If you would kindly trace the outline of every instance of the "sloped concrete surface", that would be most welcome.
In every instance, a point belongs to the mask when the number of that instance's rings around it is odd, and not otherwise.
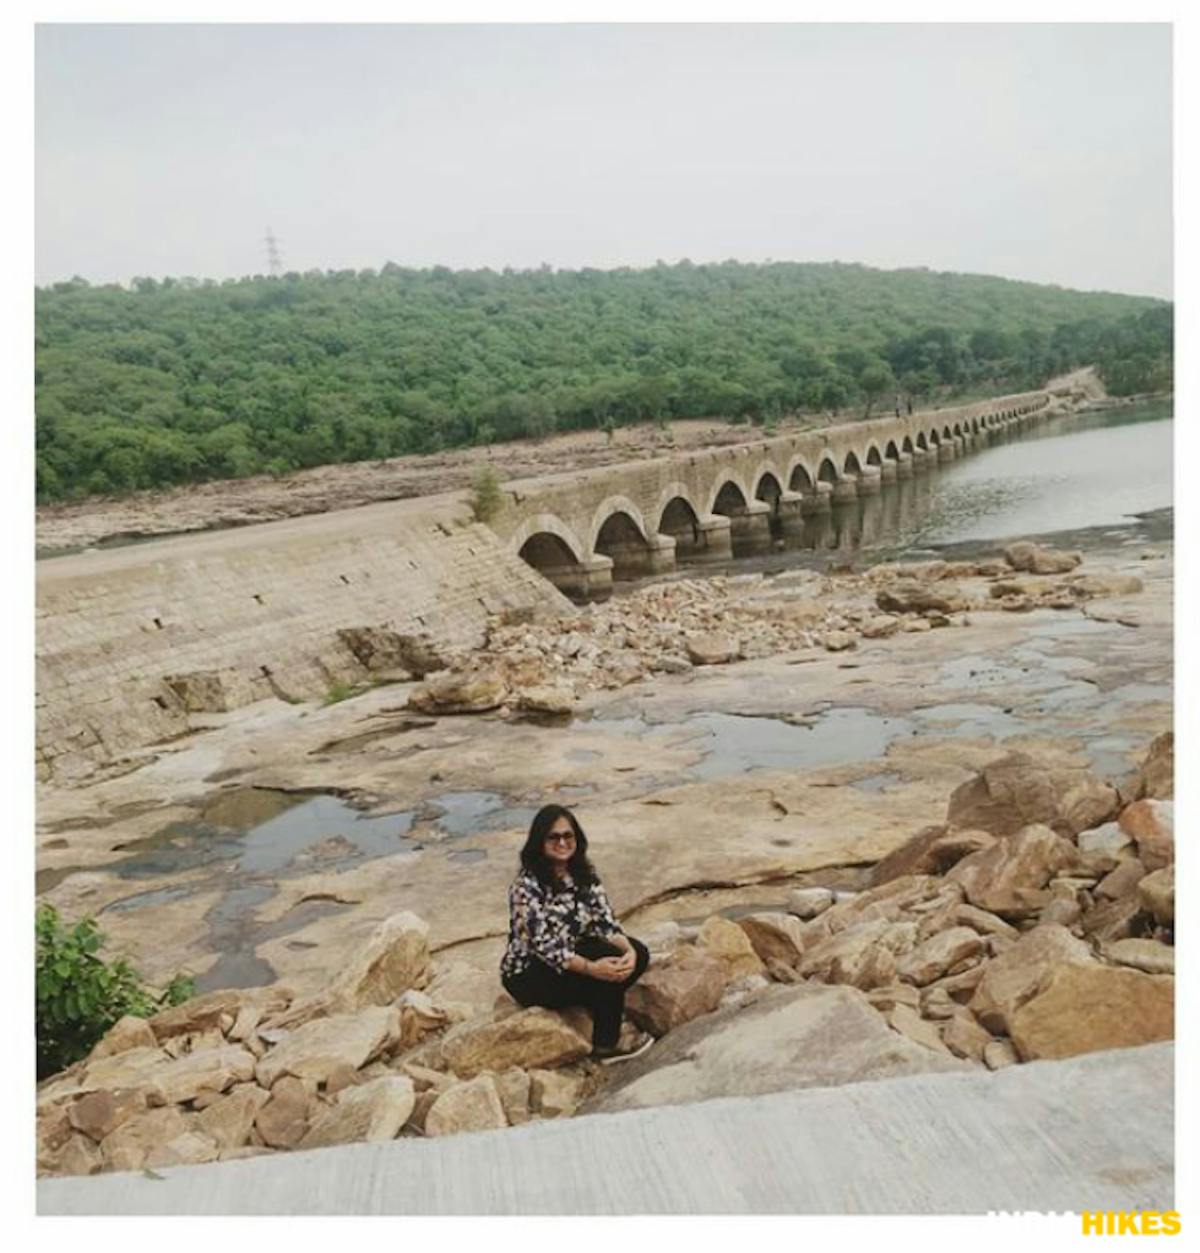
[[[702,1213],[897,1214],[977,1214],[991,1211],[1168,1210],[1173,1208],[1173,1044],[1165,1043],[1009,1068],[997,1073],[931,1074],[836,1087],[598,1115],[431,1141],[408,1139],[159,1171],[161,1180],[136,1173],[38,1181],[40,1214],[455,1214],[462,1215]]]

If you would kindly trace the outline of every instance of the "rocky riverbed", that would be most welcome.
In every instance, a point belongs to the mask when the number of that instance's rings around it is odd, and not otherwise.
[[[483,651],[445,656],[435,642],[376,638],[381,684],[330,706],[264,703],[205,719],[208,730],[151,752],[128,773],[79,788],[45,788],[39,802],[38,864],[41,895],[68,916],[95,915],[110,943],[157,981],[186,968],[213,997],[125,1033],[73,1076],[43,1090],[43,1168],[92,1171],[393,1134],[443,1131],[734,1091],[735,1059],[753,1048],[777,1088],[1008,1061],[1123,1044],[1070,1006],[1098,999],[1161,1031],[1169,995],[1173,907],[1167,739],[1171,721],[1171,547],[1137,542],[1075,556],[1029,544],[964,562],[663,583],[553,622],[497,622]],[[651,937],[658,959],[631,1008],[663,1040],[618,1080],[582,1064],[588,1024],[496,1005],[507,885],[530,814],[551,798],[575,805],[619,914],[631,932]],[[303,1061],[308,1038],[338,1069]],[[179,1063],[207,1079],[176,1082]],[[854,1041],[822,1053],[815,1040]]]

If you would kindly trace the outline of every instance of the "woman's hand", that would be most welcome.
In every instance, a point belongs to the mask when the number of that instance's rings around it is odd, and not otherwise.
[[[605,957],[590,963],[590,968],[588,972],[592,977],[605,981],[617,982],[626,979],[633,971],[635,964],[635,957],[631,952],[620,956]]]

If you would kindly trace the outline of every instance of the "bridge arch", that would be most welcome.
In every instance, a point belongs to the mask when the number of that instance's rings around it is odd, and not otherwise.
[[[861,477],[862,473],[862,466],[856,453],[852,450],[846,454],[843,465],[843,471],[844,475],[849,476]]]
[[[744,512],[752,496],[745,489],[744,485],[732,474],[724,472],[718,479],[711,494],[707,513],[721,513]]]
[[[539,547],[565,556],[576,563],[582,563],[584,559],[584,548],[571,528],[555,515],[547,513],[540,513],[528,519],[514,532],[509,541],[509,549],[537,568],[526,552],[533,541],[545,539],[557,541],[557,544],[540,544]]]
[[[829,454],[825,454],[822,458],[818,470],[818,481],[836,484],[840,478],[836,465]]]
[[[901,446],[901,451],[905,452],[911,455],[914,450],[914,444],[911,436],[907,435],[903,438]]]
[[[799,456],[794,456],[789,463],[787,475],[789,490],[798,491],[807,496],[814,493],[814,479],[811,471],[805,459]]]
[[[889,461],[898,462],[900,459],[900,451],[894,439],[888,441],[884,451],[884,458]]]
[[[925,432],[919,432],[916,438],[916,447],[923,451],[929,451],[929,442]]]
[[[950,442],[953,438],[953,433],[948,424],[942,429],[942,437],[945,442]]]
[[[632,523],[639,538],[644,542],[648,542],[651,533],[639,508],[632,500],[623,495],[614,495],[606,498],[594,511],[589,531],[590,551],[598,551],[597,547],[601,533],[613,517],[622,514]]]
[[[872,443],[869,448],[866,455],[866,461],[868,465],[880,467],[883,463],[883,457],[877,445]]]
[[[573,600],[585,601],[593,590],[589,573],[591,564],[585,558],[583,548],[573,530],[554,515],[543,512],[528,519],[514,532],[509,541],[510,549],[535,570]]]
[[[753,496],[758,499],[768,499],[763,493],[764,484],[769,480],[775,486],[767,488],[773,497],[778,497],[786,488],[787,479],[772,461],[766,461],[759,468],[754,479]]]

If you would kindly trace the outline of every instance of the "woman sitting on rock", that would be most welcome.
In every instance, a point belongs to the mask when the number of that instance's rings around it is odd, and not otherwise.
[[[593,1057],[605,1063],[636,1057],[652,1045],[652,1037],[622,1027],[625,991],[645,973],[650,957],[644,944],[623,934],[615,918],[602,885],[587,856],[587,839],[573,812],[552,803],[537,812],[520,855],[521,871],[509,889],[510,925],[508,944],[501,963],[501,979],[506,990],[520,1005],[560,1009],[579,1005],[590,1011],[593,1019]]]

